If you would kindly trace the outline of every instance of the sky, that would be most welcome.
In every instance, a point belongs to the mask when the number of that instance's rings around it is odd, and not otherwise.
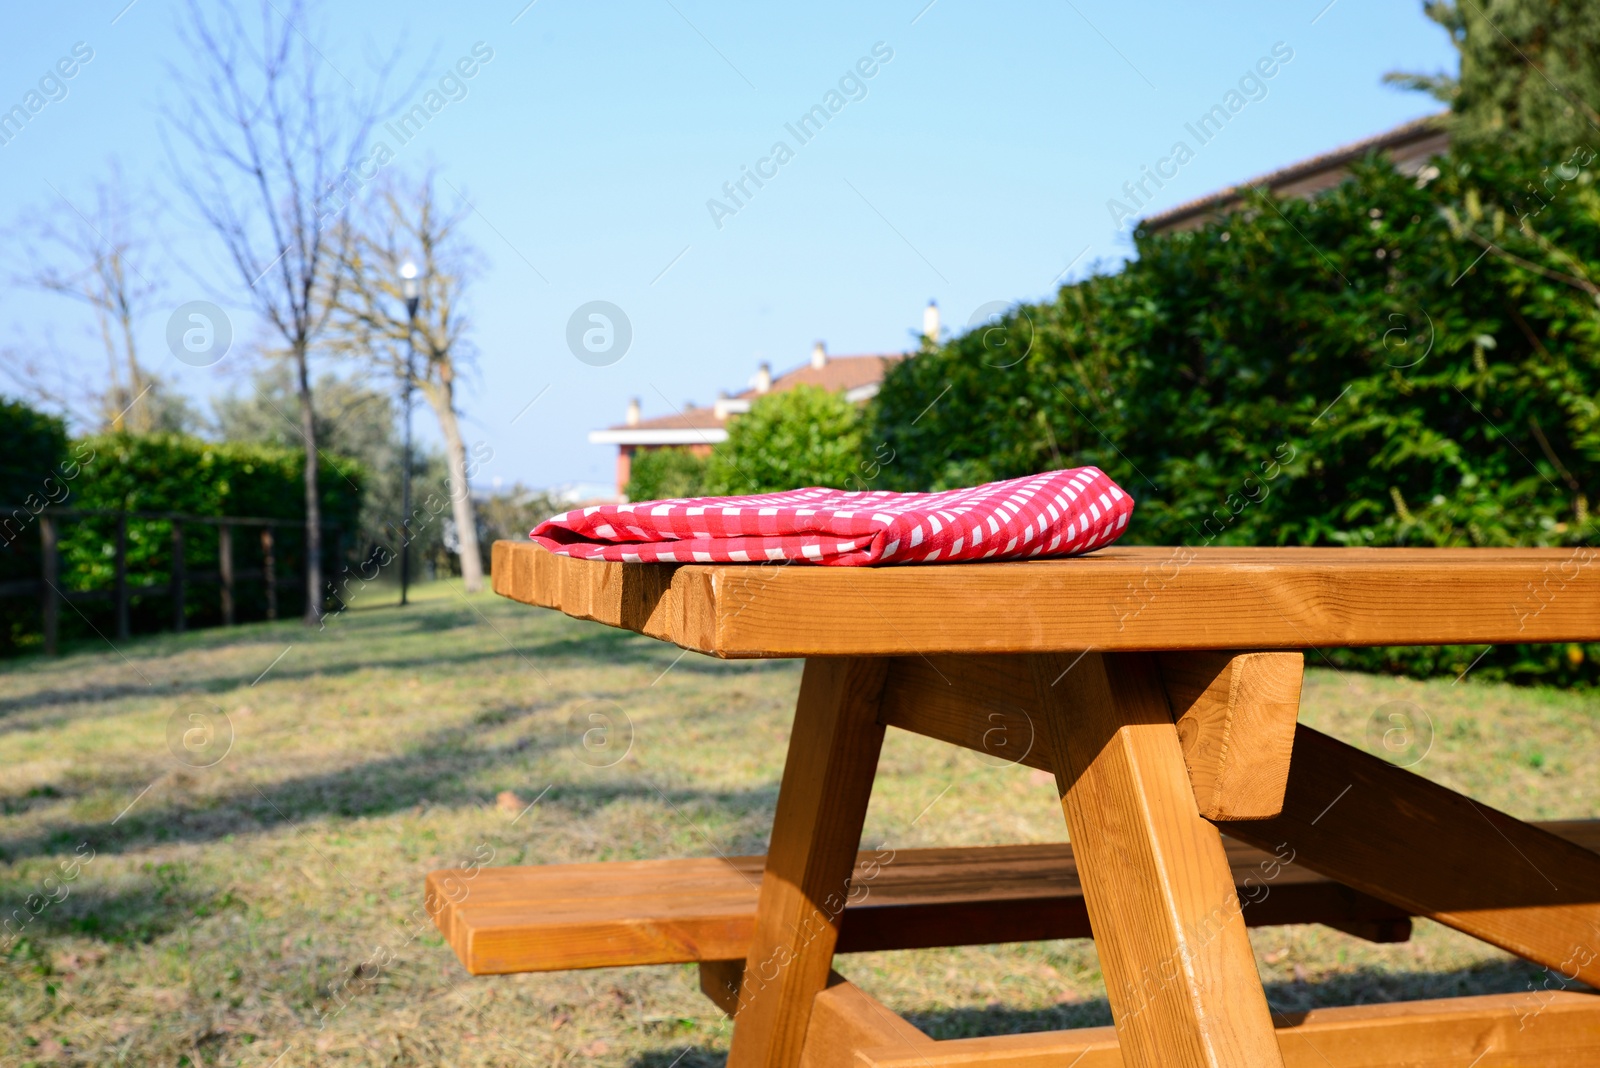
[[[475,478],[479,487],[610,485],[616,448],[587,443],[587,431],[621,421],[632,396],[650,417],[743,388],[761,360],[781,371],[803,363],[818,339],[835,355],[912,349],[929,299],[956,331],[998,304],[1048,299],[1063,282],[1118,268],[1133,252],[1121,206],[1145,215],[1438,110],[1432,99],[1382,86],[1384,71],[1454,69],[1454,50],[1417,4],[1363,0],[1238,0],[1225,6],[1068,0],[990,5],[963,0],[741,5],[701,0],[513,0],[451,4],[352,0],[316,8],[296,30],[315,42],[342,82],[370,85],[374,59],[398,50],[399,83],[432,86],[463,57],[490,55],[414,139],[390,144],[396,174],[432,166],[471,206],[465,231],[487,263],[468,296],[477,359],[461,397],[466,439],[489,459]],[[137,326],[144,360],[198,399],[239,387],[253,368],[247,339],[261,335],[238,282],[221,269],[216,244],[178,194],[161,131],[174,71],[190,64],[177,31],[185,9],[175,0],[13,6],[0,45],[0,111],[18,102],[75,47],[93,54],[0,154],[0,225],[83,207],[113,165],[148,198],[159,298]],[[0,281],[0,352],[54,348],[104,366],[88,314],[69,302],[29,291]],[[168,318],[187,301],[218,299],[238,339],[223,361],[203,369],[178,360],[167,347]],[[1136,206],[1123,189],[1189,136],[1184,129],[1247,78],[1244,108],[1150,197]],[[621,310],[603,358],[578,347],[596,300]],[[795,125],[817,104],[828,111],[820,130]],[[324,357],[317,368],[353,374]],[[422,437],[436,436],[419,408]]]

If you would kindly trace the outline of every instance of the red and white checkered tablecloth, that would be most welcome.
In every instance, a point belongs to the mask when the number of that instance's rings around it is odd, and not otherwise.
[[[530,535],[536,543],[556,553],[575,557],[627,562],[716,563],[778,561],[844,566],[996,560],[1079,554],[1108,545],[1122,534],[1135,501],[1098,468],[1082,467],[936,493],[855,492],[815,487],[762,495],[680,499],[589,507],[570,511],[541,523]]]

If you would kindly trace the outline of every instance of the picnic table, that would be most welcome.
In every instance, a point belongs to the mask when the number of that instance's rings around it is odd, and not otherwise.
[[[697,961],[704,991],[734,1016],[730,1067],[1137,1066],[1600,1065],[1600,996],[1565,988],[1600,984],[1600,821],[1528,824],[1296,722],[1305,651],[1329,646],[1600,641],[1600,576],[1592,550],[1272,549],[1114,547],[1073,559],[880,568],[615,563],[567,558],[526,543],[493,546],[496,593],[724,658],[806,658],[766,856],[519,867],[430,873],[427,908],[472,974]],[[836,953],[1092,936],[1116,1026],[936,1042],[832,970]],[[1320,922],[1373,941],[1406,940],[1414,916],[1428,917],[1543,966],[1554,981],[1522,993],[1274,1014],[1268,1006],[1245,930],[1260,924]],[[862,827],[885,731],[892,726],[1054,773],[1070,844],[860,852]]]

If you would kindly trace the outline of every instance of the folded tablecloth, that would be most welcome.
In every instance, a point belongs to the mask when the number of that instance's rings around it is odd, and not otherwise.
[[[665,500],[575,509],[543,522],[530,533],[533,541],[553,552],[569,556],[627,562],[806,562],[839,566],[1015,559],[1083,553],[1107,545],[1122,534],[1135,501],[1098,468],[1082,467],[936,493],[907,493],[842,491],[815,487],[760,495]]]

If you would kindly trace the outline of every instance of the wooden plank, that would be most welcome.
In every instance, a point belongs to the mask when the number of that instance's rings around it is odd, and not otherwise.
[[[1282,814],[1270,820],[1229,823],[1229,833],[1261,847],[1293,849],[1296,862],[1411,912],[1431,918],[1588,984],[1600,986],[1600,855],[1550,832],[1518,820],[1301,725]]]
[[[218,524],[218,559],[219,563],[218,576],[220,584],[220,603],[223,625],[232,626],[235,622],[233,539],[233,526],[226,522]]]
[[[1277,814],[1287,778],[1303,671],[1303,656],[1297,652],[1174,652],[1157,657],[1162,681],[1178,721],[1179,734],[1200,814],[1212,820],[1257,819]],[[1020,655],[945,655],[892,658],[880,719],[883,723],[974,750],[996,765],[1017,763],[1051,771],[1049,747],[1040,743],[1040,705],[1027,658]]]
[[[127,581],[127,514],[119,513],[116,517],[116,524],[114,548],[114,585],[113,590],[116,634],[119,640],[126,640],[130,637],[129,592]]]
[[[174,520],[171,526],[172,555],[171,562],[170,582],[174,616],[174,630],[179,633],[184,632],[186,628],[186,589],[185,542],[183,524]]]
[[[59,624],[62,596],[59,583],[60,561],[57,532],[54,518],[48,514],[42,513],[38,516],[41,545],[41,569],[42,627],[44,635],[45,652],[49,655],[56,655],[59,651]]]
[[[754,933],[755,909],[764,856],[640,861],[436,871],[428,875],[424,895],[431,915],[469,973],[494,974],[667,962],[681,963],[743,957]],[[1067,844],[1038,845],[897,851],[887,864],[879,852],[859,853],[852,881],[859,898],[845,908],[836,953],[1091,937],[1073,853]],[[1248,927],[1319,922],[1375,941],[1405,941],[1409,913],[1296,864],[1282,865],[1272,854],[1225,837],[1224,846]],[[1558,821],[1536,825],[1593,850],[1600,850],[1600,821]],[[567,912],[560,954],[548,953],[544,933],[552,904],[589,903],[588,916]],[[715,895],[727,911],[691,923],[671,903],[683,893]],[[588,924],[594,940],[576,953],[570,948],[575,917]],[[683,955],[662,961],[661,946],[680,946]]]
[[[816,995],[800,1061],[800,1068],[854,1068],[857,1050],[882,1049],[910,1056],[934,1046],[933,1040],[868,994],[835,973],[830,973],[825,989]],[[729,1015],[736,1013],[744,961],[703,962],[699,968],[701,990]]]
[[[506,542],[498,552],[514,566],[496,568],[495,589],[504,596],[640,632],[721,657],[1037,652],[1093,648],[1104,651],[1287,649],[1334,646],[1600,641],[1600,548],[1536,549],[1184,548],[1113,546],[1081,558],[1006,563],[850,568],[804,566],[619,564],[555,556],[530,543]]]
[[[1176,723],[1199,813],[1210,820],[1264,819],[1280,812],[1288,776],[1303,675],[1303,655],[1298,652],[1198,652],[1159,654],[1157,662]]]
[[[732,1016],[737,1012],[739,987],[745,961],[741,958],[736,960],[702,961],[698,963],[700,990],[727,1015]]]
[[[834,973],[830,975],[826,988],[816,995],[798,1068],[854,1068],[857,1050],[869,1048],[895,1049],[904,1054],[914,1055],[933,1046],[933,1040],[903,1018],[851,983]]]
[[[1087,653],[1076,659],[1061,654],[1037,656],[1033,665],[1064,812],[1124,1060],[1132,1068],[1259,1068],[1282,1063],[1220,833],[1199,815],[1173,717],[1153,656]]]
[[[815,997],[826,985],[842,915],[849,896],[859,840],[885,731],[876,718],[887,672],[886,661],[870,659],[809,660],[805,666],[760,891],[755,933],[750,942],[727,1068],[794,1068],[798,1065]]]
[[[934,1046],[933,1040],[903,1018],[854,985],[834,974],[825,990],[816,995],[799,1068],[855,1068],[856,1051],[869,1048],[892,1049],[913,1056]]]
[[[520,550],[534,547],[501,540],[492,547],[491,584],[497,594],[521,600],[516,591],[541,590],[549,606],[577,618],[588,619],[666,639],[682,627],[673,623],[673,576],[677,565],[629,566],[604,564],[591,568],[573,568],[566,565],[588,561],[573,561],[542,550],[530,553]]]
[[[431,872],[426,879],[425,898],[434,921],[471,974],[494,974],[736,958],[746,954],[753,936],[762,858],[753,856],[733,865],[719,859],[635,862]]]
[[[485,974],[742,958],[753,936],[763,857],[538,866],[429,873],[426,890],[432,916],[469,973]],[[936,850],[901,850],[885,864],[880,853],[859,853],[852,881],[858,898],[844,910],[836,953],[1089,937],[1091,932],[1071,848],[1065,844]],[[1301,868],[1284,868],[1263,895],[1264,872],[1274,869],[1271,855],[1236,842],[1227,846],[1249,925],[1321,922],[1336,925],[1369,925],[1369,933],[1387,940],[1404,940],[1406,913]]]
[[[277,591],[280,584],[276,577],[275,537],[272,526],[265,526],[260,533],[260,542],[263,559],[263,581],[266,598],[266,617],[268,621],[277,619]]]
[[[996,765],[1018,764],[1052,772],[1050,747],[1044,743],[1041,707],[1028,659],[1018,655],[937,655],[892,657],[880,717],[887,724],[978,752],[986,762]]]
[[[1280,1017],[1276,1034],[1286,1068],[1545,1068],[1600,1068],[1600,995],[1567,991],[1474,996],[1416,1002],[1331,1008]],[[1125,1068],[1114,1027],[996,1036],[938,1042],[909,1051],[895,1042],[856,1051],[857,1068],[1115,1068]]]

